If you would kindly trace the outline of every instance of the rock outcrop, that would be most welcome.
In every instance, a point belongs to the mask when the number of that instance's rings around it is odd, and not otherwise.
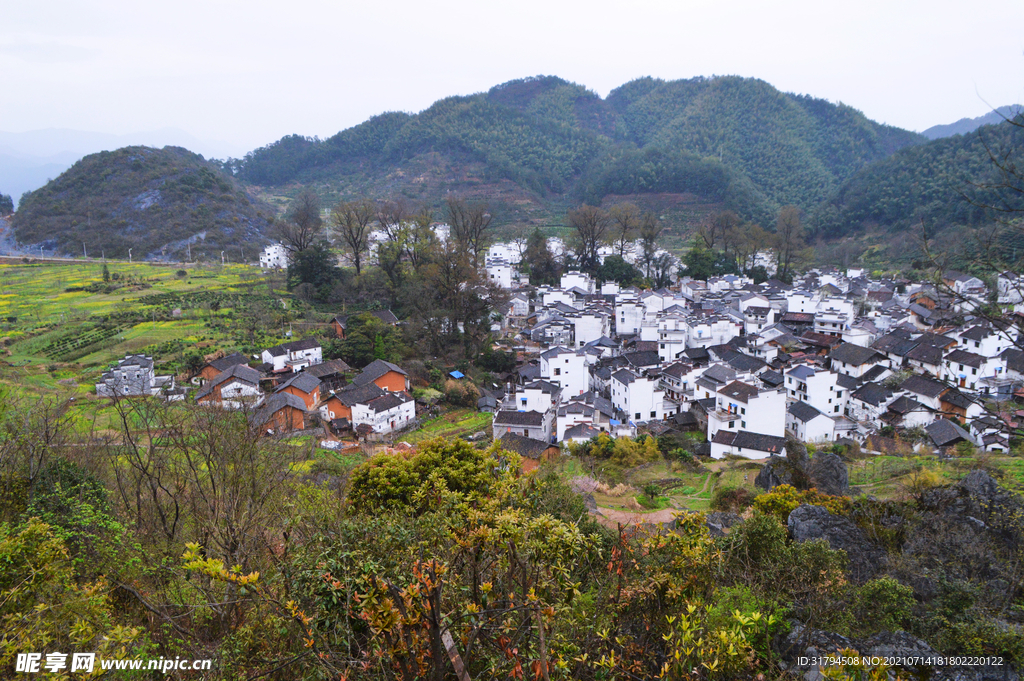
[[[832,514],[822,506],[802,505],[790,513],[787,523],[792,538],[799,542],[822,538],[827,541],[832,549],[845,551],[848,558],[848,570],[851,580],[862,583],[870,579],[886,566],[887,562],[886,552],[882,547],[868,539],[863,530],[850,520],[844,517]]]

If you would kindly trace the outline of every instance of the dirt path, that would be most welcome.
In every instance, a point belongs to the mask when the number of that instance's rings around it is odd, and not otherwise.
[[[683,511],[678,509],[668,508],[653,512],[643,513],[619,510],[603,507],[598,507],[598,513],[595,517],[595,520],[605,526],[614,529],[620,524],[624,526],[647,524],[662,524],[672,521],[675,516]]]

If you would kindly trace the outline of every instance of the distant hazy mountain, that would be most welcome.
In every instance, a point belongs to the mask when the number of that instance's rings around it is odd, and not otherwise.
[[[121,135],[108,134],[68,129],[52,128],[19,133],[0,132],[0,193],[11,195],[17,205],[23,193],[42,187],[50,179],[55,178],[84,156],[102,151],[111,151],[128,146],[147,146],[154,147],[175,146],[187,148],[208,158],[225,158],[242,155],[244,150],[222,142],[199,139],[180,129],[171,128]]]
[[[998,124],[1007,119],[1012,118],[1024,109],[1021,105],[1011,105],[1002,107],[982,116],[974,118],[963,118],[953,123],[933,126],[920,133],[931,140],[952,136],[958,134],[967,134],[984,125]]]

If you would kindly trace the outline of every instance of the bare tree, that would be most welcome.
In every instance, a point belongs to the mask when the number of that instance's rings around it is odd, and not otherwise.
[[[639,208],[634,203],[622,203],[612,206],[608,213],[614,228],[613,244],[617,247],[619,256],[624,257],[627,244],[633,241],[641,223],[641,216]]]
[[[641,249],[641,261],[644,268],[644,276],[650,280],[652,267],[658,250],[658,239],[663,230],[657,218],[652,212],[648,211],[641,216],[639,232]]]
[[[800,255],[800,253],[805,247],[799,209],[791,205],[782,207],[779,214],[775,236],[778,261],[778,277],[785,282],[791,276],[793,268]]]
[[[361,273],[361,266],[363,257],[369,249],[369,239],[372,232],[372,225],[376,217],[376,207],[369,201],[364,199],[346,202],[339,202],[333,209],[331,215],[332,226],[341,241],[352,256],[357,275]]]
[[[447,198],[445,204],[445,215],[451,230],[451,237],[457,245],[470,253],[473,268],[479,267],[479,256],[481,251],[486,245],[487,234],[491,226],[493,218],[489,206],[485,203],[471,203],[460,197],[452,195]]]
[[[566,217],[574,232],[574,249],[578,265],[581,270],[594,271],[600,265],[599,252],[600,246],[605,242],[611,222],[608,213],[597,207],[584,205],[578,209],[570,210]]]
[[[320,200],[316,193],[310,190],[304,190],[293,202],[284,220],[276,223],[275,234],[287,250],[294,253],[305,250],[323,238],[323,220],[321,216]]]

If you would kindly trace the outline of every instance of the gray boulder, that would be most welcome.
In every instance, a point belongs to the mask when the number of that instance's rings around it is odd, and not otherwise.
[[[848,558],[848,574],[854,582],[862,583],[870,579],[886,566],[887,562],[886,552],[881,546],[869,540],[863,531],[854,523],[845,517],[834,515],[821,506],[802,505],[790,513],[787,523],[792,539],[800,542],[815,539],[825,539],[833,550],[844,550]]]
[[[725,530],[742,521],[742,519],[738,514],[729,512],[711,512],[706,515],[706,523],[712,537],[720,537],[725,535]]]
[[[808,472],[811,486],[816,488],[821,493],[832,495],[845,495],[849,493],[848,472],[846,465],[839,456],[831,452],[818,452],[811,461]]]
[[[806,489],[809,481],[808,477],[801,467],[789,459],[773,455],[762,467],[755,479],[756,486],[767,491],[784,484],[793,486],[799,489]]]

